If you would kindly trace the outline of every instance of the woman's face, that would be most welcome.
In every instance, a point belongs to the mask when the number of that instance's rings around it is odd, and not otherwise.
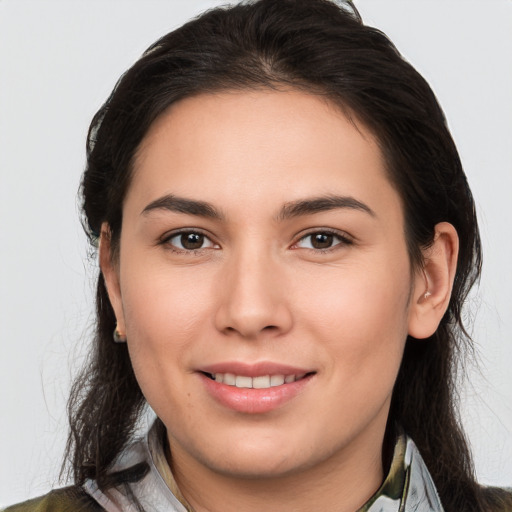
[[[126,331],[130,356],[139,383],[150,405],[166,425],[173,458],[216,473],[252,477],[284,475],[367,456],[377,463],[392,393],[413,311],[411,296],[423,281],[412,276],[404,235],[404,221],[400,198],[386,176],[382,155],[373,136],[362,126],[351,123],[338,109],[317,97],[300,92],[252,91],[203,95],[178,102],[154,123],[141,146],[135,162],[134,177],[124,204],[119,259],[113,272],[104,272],[121,330]]]

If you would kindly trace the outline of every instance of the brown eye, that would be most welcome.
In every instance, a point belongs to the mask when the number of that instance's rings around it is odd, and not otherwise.
[[[297,248],[302,248],[316,250],[320,251],[325,250],[323,251],[339,246],[339,247],[350,245],[353,243],[351,239],[342,234],[326,231],[319,231],[310,233],[302,237],[296,245]]]
[[[311,244],[313,248],[318,249],[325,249],[330,247],[333,245],[334,235],[327,233],[316,233],[311,236]]]
[[[170,245],[174,249],[181,252],[198,250],[208,248],[213,248],[217,247],[207,236],[199,232],[189,231],[191,232],[183,232],[173,235],[166,240],[165,243]]]
[[[204,235],[196,233],[186,233],[182,234],[180,239],[182,247],[189,250],[192,250],[201,248],[204,242]]]

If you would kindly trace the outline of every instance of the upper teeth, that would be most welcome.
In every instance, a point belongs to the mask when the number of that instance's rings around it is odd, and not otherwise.
[[[217,382],[232,386],[235,386],[239,388],[246,388],[263,389],[282,385],[285,383],[291,383],[304,377],[304,374],[300,375],[269,375],[254,377],[245,376],[228,373],[218,373],[212,374],[212,378]]]

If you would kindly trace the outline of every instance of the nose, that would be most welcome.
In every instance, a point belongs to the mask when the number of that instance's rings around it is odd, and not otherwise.
[[[292,317],[288,301],[286,281],[282,267],[269,255],[260,253],[240,255],[226,262],[223,272],[223,278],[221,300],[217,310],[215,320],[217,329],[227,335],[237,335],[245,339],[256,339],[269,336],[277,336],[288,332],[292,326]]]

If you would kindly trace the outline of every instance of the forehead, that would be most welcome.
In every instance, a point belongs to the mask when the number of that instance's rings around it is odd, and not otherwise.
[[[313,193],[319,195],[337,192],[346,195],[379,195],[384,185],[391,189],[380,148],[372,133],[357,121],[349,120],[339,107],[322,97],[297,91],[258,90],[205,94],[181,100],[173,105],[152,124],[137,153],[131,190],[148,202],[165,193],[188,195],[192,192],[204,200],[228,205],[235,200],[264,204],[269,197],[283,201],[294,200]],[[396,193],[386,199],[398,200]]]

